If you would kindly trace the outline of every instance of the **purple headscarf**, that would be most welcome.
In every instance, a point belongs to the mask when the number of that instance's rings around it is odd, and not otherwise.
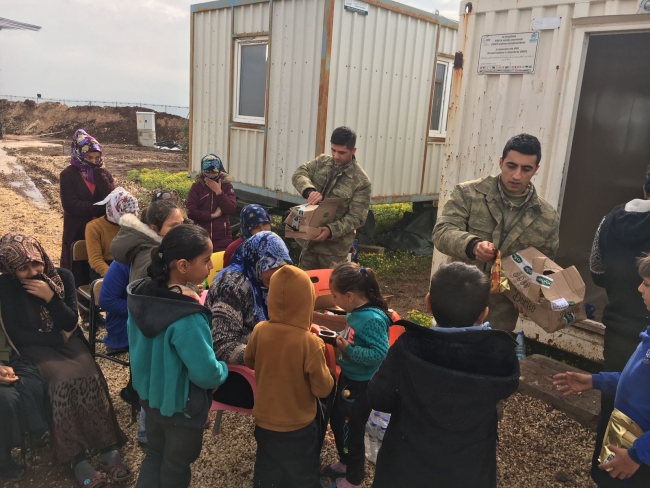
[[[94,174],[93,170],[103,166],[102,147],[95,138],[90,135],[83,129],[78,129],[73,136],[71,147],[71,155],[70,164],[78,168],[88,182],[94,183]],[[84,160],[88,152],[100,152],[100,157],[95,165]]]

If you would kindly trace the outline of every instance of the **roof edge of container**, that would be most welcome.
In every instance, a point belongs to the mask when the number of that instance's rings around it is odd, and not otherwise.
[[[270,0],[213,0],[215,1],[210,1],[191,5],[190,8],[191,13],[228,8],[248,5],[262,3],[269,3]]]

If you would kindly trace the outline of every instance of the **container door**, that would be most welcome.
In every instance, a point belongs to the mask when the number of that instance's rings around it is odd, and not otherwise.
[[[591,35],[589,42],[561,213],[560,244],[557,261],[561,266],[576,265],[587,285],[586,301],[597,306],[597,320],[606,301],[605,291],[592,284],[589,269],[589,256],[595,232],[602,218],[616,206],[636,198],[643,198],[642,186],[646,169],[650,163],[650,39],[650,33]]]

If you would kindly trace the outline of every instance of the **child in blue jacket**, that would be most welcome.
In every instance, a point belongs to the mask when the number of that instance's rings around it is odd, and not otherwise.
[[[103,280],[99,298],[99,304],[101,308],[107,312],[105,324],[106,334],[103,339],[108,353],[114,352],[121,349],[127,349],[129,345],[128,339],[127,326],[128,311],[127,308],[127,293],[126,289],[129,283],[130,266],[113,261],[105,275]]]

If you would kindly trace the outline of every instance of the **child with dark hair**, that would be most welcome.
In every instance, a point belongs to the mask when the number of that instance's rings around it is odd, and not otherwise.
[[[600,488],[644,488],[650,486],[650,325],[638,335],[642,339],[621,372],[603,372],[593,375],[571,372],[554,375],[554,383],[559,391],[567,395],[584,391],[594,388],[600,390],[603,395],[614,397],[614,409],[607,411],[601,411],[601,415],[606,415],[607,419],[601,419],[600,425],[605,425],[606,429],[599,427],[593,460],[597,467],[591,470],[592,478]],[[629,448],[612,444],[612,439],[607,434],[613,425],[620,425],[621,417],[641,431]],[[637,270],[643,282],[637,287],[647,311],[650,311],[650,255],[638,259]],[[604,445],[614,457],[599,456]],[[631,430],[627,424],[624,429],[612,429],[621,431]]]
[[[194,225],[180,225],[167,232],[159,247],[153,249],[147,278],[131,283],[128,288],[128,330],[133,384],[146,415],[147,445],[137,484],[138,488],[169,486],[182,488],[189,486],[191,475],[190,465],[199,457],[202,445],[203,431],[211,403],[210,391],[224,382],[227,376],[227,366],[215,359],[210,331],[210,310],[200,305],[196,285],[206,278],[211,268],[212,244],[205,229]]]
[[[432,278],[425,304],[437,323],[436,327],[426,328],[407,321],[398,321],[407,329],[390,349],[386,358],[370,381],[368,388],[368,397],[371,408],[392,414],[378,455],[373,488],[404,486],[415,488],[435,486],[462,488],[495,488],[496,484],[497,403],[517,390],[519,378],[519,366],[515,353],[515,341],[508,332],[489,329],[483,322],[487,315],[490,284],[487,276],[475,266],[457,262],[441,266]]]
[[[330,288],[335,304],[346,311],[347,327],[337,336],[336,344],[340,352],[337,362],[341,369],[330,422],[339,455],[339,461],[321,469],[321,476],[327,479],[330,487],[349,488],[360,486],[365,476],[364,464],[365,458],[365,425],[371,410],[366,394],[368,382],[388,352],[388,328],[391,324],[386,303],[381,294],[376,276],[372,269],[360,267],[357,263],[342,263],[333,270],[330,280]]]

